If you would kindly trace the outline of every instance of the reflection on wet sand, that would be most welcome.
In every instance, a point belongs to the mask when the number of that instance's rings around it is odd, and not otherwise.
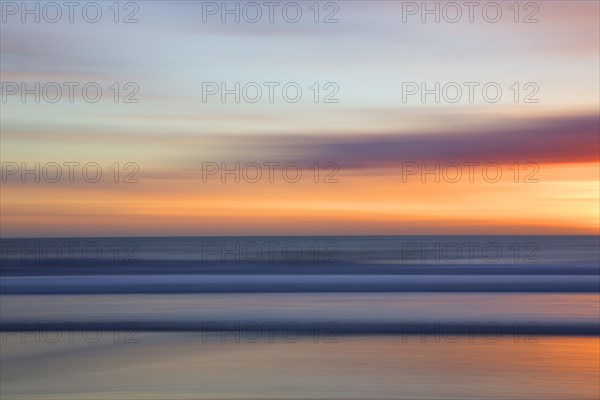
[[[493,343],[476,336],[472,340],[465,338],[453,343],[446,340],[436,341],[435,336],[340,336],[338,343],[325,343],[306,337],[295,343],[280,340],[236,343],[232,332],[222,342],[218,335],[207,341],[198,333],[163,333],[141,332],[137,335],[138,343],[114,343],[113,338],[106,336],[95,344],[76,339],[74,343],[63,340],[57,343],[35,343],[31,340],[21,343],[18,336],[10,336],[2,346],[2,399],[216,399],[441,399],[597,399],[599,391],[599,342],[597,337],[539,337],[537,342],[516,341],[509,335]]]

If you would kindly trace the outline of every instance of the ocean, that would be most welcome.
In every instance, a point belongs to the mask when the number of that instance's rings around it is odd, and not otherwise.
[[[209,237],[1,239],[0,319],[2,330],[1,398],[82,399],[192,399],[207,398],[364,399],[464,399],[598,399],[600,312],[600,253],[598,236],[329,236],[325,237]]]

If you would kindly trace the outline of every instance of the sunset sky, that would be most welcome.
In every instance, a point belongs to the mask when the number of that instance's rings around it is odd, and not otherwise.
[[[403,22],[401,2],[339,2],[338,23],[314,23],[310,14],[294,25],[279,18],[273,23],[223,23],[214,15],[204,24],[201,2],[139,2],[138,23],[116,24],[108,17],[93,25],[85,22],[24,24],[10,18],[0,26],[1,80],[2,236],[92,236],[396,234],[598,234],[599,224],[599,128],[599,2],[574,0],[567,6],[539,1],[538,23],[515,23],[506,5],[502,20],[491,24],[475,13],[475,22],[421,22],[417,15]],[[298,103],[285,102],[276,89],[274,102],[221,101],[218,95],[203,101],[203,82],[241,82],[296,82],[304,91]],[[7,174],[7,164],[33,168],[36,163],[94,162],[102,166],[103,178],[92,184],[76,176],[72,184],[64,177],[58,183],[22,181],[20,174]],[[74,101],[35,102],[33,96],[7,95],[7,81],[34,87],[35,82],[97,82],[104,90],[97,103],[85,102],[77,90]],[[222,180],[220,172],[202,179],[208,162],[226,166],[272,163],[298,163],[303,177],[294,183],[282,178],[281,168],[275,167],[273,183],[265,175],[257,182]],[[403,82],[426,82],[431,89],[438,82],[480,82],[472,104],[465,96],[455,103],[413,96],[403,101]],[[438,163],[454,176],[451,165],[462,165],[462,178],[456,182],[407,172],[406,168],[425,165],[431,169]],[[310,88],[317,81],[324,97],[324,85],[331,82],[338,86],[335,103],[314,102]],[[114,102],[110,86],[119,83],[121,98],[132,91],[124,87],[130,81],[139,87],[135,103]],[[484,101],[480,87],[493,81],[504,90],[498,102]],[[137,164],[136,183],[124,183],[127,162]],[[531,82],[539,89],[530,104],[522,101],[531,91]],[[488,176],[499,166],[502,176],[492,183]],[[119,162],[119,183],[115,183],[111,166]],[[464,163],[475,163],[471,181]],[[514,100],[514,83],[520,88],[518,104]],[[485,176],[484,165],[495,165]],[[315,162],[320,173],[315,182]]]

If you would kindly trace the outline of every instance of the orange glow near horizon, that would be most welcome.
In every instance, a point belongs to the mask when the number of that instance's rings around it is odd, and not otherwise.
[[[399,171],[374,169],[365,171],[341,170],[336,176],[338,183],[314,183],[311,178],[292,183],[283,181],[250,183],[221,182],[218,178],[202,183],[201,178],[147,179],[141,174],[139,183],[112,185],[82,183],[69,186],[15,184],[2,195],[3,230],[15,234],[3,236],[47,236],[142,235],[161,236],[184,235],[261,235],[464,234],[597,234],[599,228],[598,163],[575,164],[541,164],[535,178],[537,183],[514,182],[514,175],[507,164],[502,166],[505,177],[495,183],[487,182],[476,175],[471,184],[466,177],[455,183],[441,181],[436,183],[433,176],[426,177],[426,183],[422,183],[418,175],[410,176],[404,184]]]

